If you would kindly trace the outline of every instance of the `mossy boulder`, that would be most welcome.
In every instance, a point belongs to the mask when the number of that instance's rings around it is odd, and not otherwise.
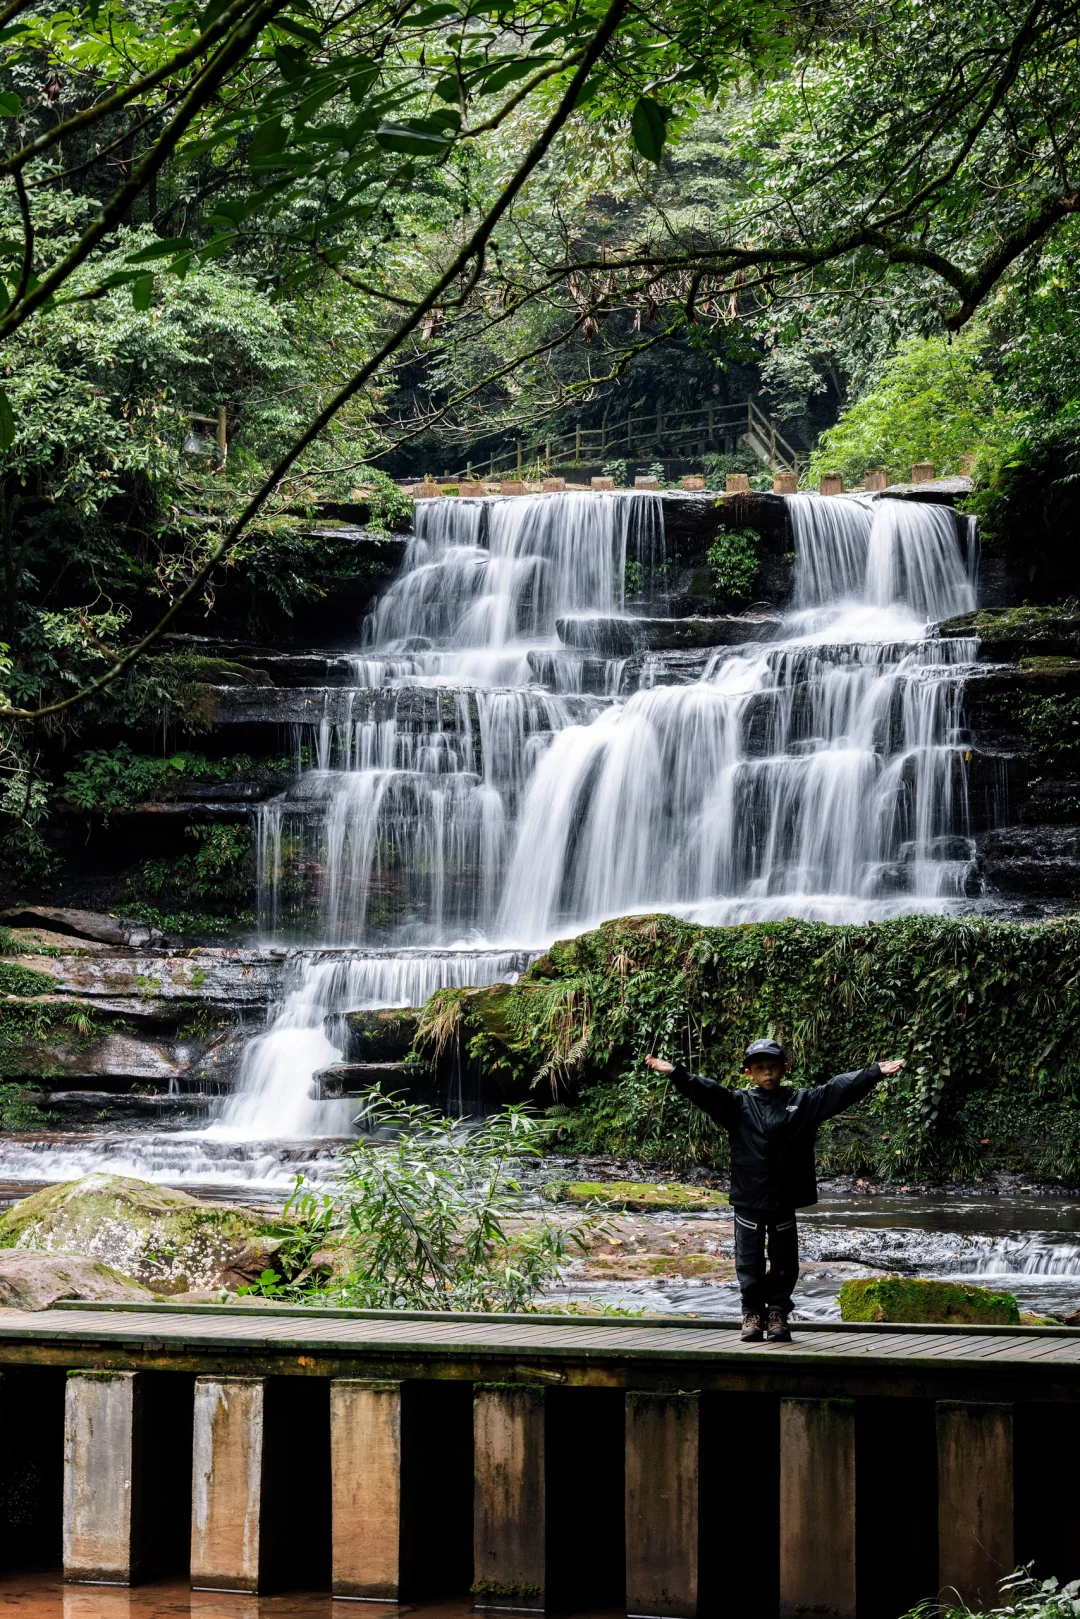
[[[199,1201],[183,1192],[136,1179],[99,1173],[45,1189],[13,1205],[0,1222],[0,1249],[19,1249],[83,1257],[101,1262],[162,1294],[209,1288],[236,1287],[257,1277],[281,1246],[280,1221],[251,1209]]]
[[[635,1212],[653,1212],[664,1211],[687,1212],[713,1210],[728,1205],[728,1195],[705,1188],[673,1182],[645,1183],[628,1182],[558,1182],[553,1189],[556,1199],[578,1205],[599,1204],[604,1207]]]
[[[840,1294],[841,1319],[846,1322],[877,1322],[985,1325],[1020,1325],[1020,1313],[1014,1296],[964,1284],[895,1276],[853,1280],[843,1283]]]
[[[409,1054],[418,1028],[419,1012],[411,1008],[384,1008],[375,1010],[352,1011],[346,1014],[344,1019],[347,1029],[347,1057],[353,1062],[376,1062],[399,1061]]]

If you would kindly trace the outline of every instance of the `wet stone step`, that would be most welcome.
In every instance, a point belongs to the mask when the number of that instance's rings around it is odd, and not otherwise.
[[[414,1063],[398,1062],[339,1062],[313,1076],[313,1096],[325,1100],[363,1094],[377,1085],[384,1094],[430,1092],[433,1080],[432,1070]]]
[[[171,1124],[187,1124],[204,1119],[210,1105],[208,1100],[191,1096],[120,1094],[109,1091],[26,1091],[26,1099],[54,1117],[54,1124],[61,1129],[99,1128],[103,1125],[113,1124],[151,1128],[165,1127]]]
[[[616,616],[581,616],[558,618],[556,626],[560,639],[565,645],[614,657],[627,656],[640,650],[674,650],[742,645],[773,640],[780,634],[783,622],[779,617],[756,615],[672,619]]]

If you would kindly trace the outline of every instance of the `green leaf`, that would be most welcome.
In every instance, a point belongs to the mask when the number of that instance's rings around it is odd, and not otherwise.
[[[639,98],[633,112],[631,122],[631,134],[634,146],[647,161],[658,165],[661,159],[666,136],[667,113],[653,98],[644,96]]]
[[[322,38],[318,31],[300,24],[290,17],[278,15],[274,20],[274,26],[309,45],[317,48],[322,42]]]
[[[249,149],[249,162],[259,159],[267,159],[282,151],[286,146],[288,135],[282,119],[277,117],[258,124]]]
[[[362,103],[371,87],[379,78],[379,68],[373,64],[364,67],[349,77],[348,82],[348,89],[350,98],[355,105]]]
[[[0,92],[0,117],[12,117],[18,114],[21,104],[20,98],[15,92]]]
[[[274,57],[280,72],[285,80],[291,83],[304,74],[308,67],[308,58],[305,52],[298,47],[284,44],[276,44],[274,48]]]
[[[456,74],[450,74],[439,80],[434,87],[434,93],[446,102],[455,103],[459,101],[461,92],[461,82]]]
[[[139,264],[170,256],[191,248],[192,242],[186,236],[161,240],[148,247],[126,256],[125,263]]]
[[[198,20],[198,27],[200,32],[205,31],[227,7],[228,0],[209,0],[199,15]]]
[[[14,443],[16,433],[14,412],[9,398],[5,390],[0,387],[0,451],[8,451]]]
[[[153,290],[154,279],[152,274],[140,277],[132,283],[132,303],[135,310],[140,311],[145,311],[149,309]]]
[[[442,155],[453,142],[436,127],[417,120],[404,124],[382,123],[376,133],[376,140],[385,150],[394,151],[416,156]]]

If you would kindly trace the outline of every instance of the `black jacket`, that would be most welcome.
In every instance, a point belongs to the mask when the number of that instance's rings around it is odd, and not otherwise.
[[[811,1088],[779,1087],[770,1093],[752,1085],[749,1089],[731,1089],[710,1078],[698,1076],[677,1065],[670,1077],[677,1089],[729,1131],[731,1167],[730,1202],[734,1205],[760,1211],[795,1208],[817,1202],[814,1144],[819,1125],[861,1099],[883,1078],[877,1062],[860,1071],[840,1075],[823,1085]]]

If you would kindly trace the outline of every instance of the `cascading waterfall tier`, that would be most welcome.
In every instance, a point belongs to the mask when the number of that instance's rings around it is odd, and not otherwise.
[[[648,495],[563,495],[487,501],[428,501],[417,506],[417,532],[398,579],[371,615],[361,669],[378,681],[320,728],[317,765],[262,816],[260,862],[264,924],[276,934],[302,911],[319,941],[435,947],[475,940],[541,949],[554,936],[623,913],[658,908],[717,923],[796,915],[843,921],[942,906],[971,887],[961,692],[972,643],[935,639],[932,624],[974,606],[973,581],[952,510],[911,502],[803,495],[788,498],[797,552],[796,601],[780,640],[716,653],[698,681],[664,684],[652,659],[649,684],[627,691],[624,660],[608,659],[607,694],[583,692],[583,666],[599,656],[561,646],[553,628],[559,620],[621,613],[628,562],[647,580],[664,564],[661,503]],[[315,874],[314,889],[296,881],[296,869]]]

